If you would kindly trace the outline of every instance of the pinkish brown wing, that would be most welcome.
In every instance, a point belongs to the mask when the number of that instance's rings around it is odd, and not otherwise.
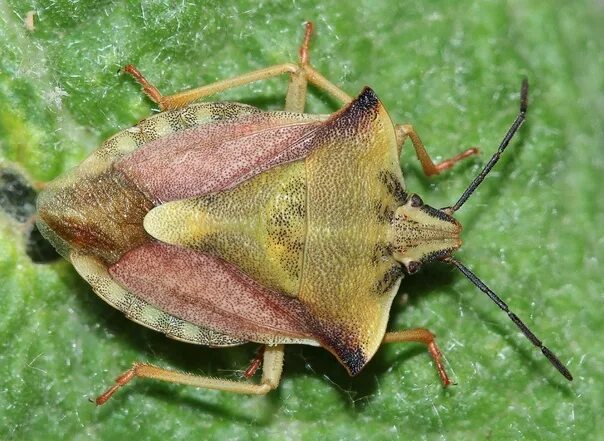
[[[130,251],[108,269],[112,278],[143,300],[166,312],[183,320],[215,330],[240,339],[270,344],[286,340],[310,342],[314,340],[306,325],[308,312],[298,300],[264,288],[232,265],[218,258],[197,251],[158,242],[150,242]]]
[[[283,112],[259,112],[208,123],[182,130],[149,142],[115,163],[114,167],[153,201],[158,203],[192,197],[231,188],[273,166],[302,158],[308,154],[314,145],[313,134],[320,125],[323,117]]]

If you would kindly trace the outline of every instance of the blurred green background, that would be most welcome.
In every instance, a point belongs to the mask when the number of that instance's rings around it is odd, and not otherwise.
[[[134,62],[164,93],[170,93],[296,58],[304,20],[313,19],[317,27],[310,57],[317,68],[352,95],[371,84],[396,122],[412,122],[433,154],[443,159],[473,144],[481,147],[483,154],[438,177],[425,179],[408,145],[401,160],[408,187],[436,207],[452,204],[496,147],[516,113],[520,79],[526,75],[531,83],[529,119],[502,161],[457,217],[465,224],[465,245],[457,256],[494,288],[571,369],[576,381],[568,384],[529,344],[503,314],[465,279],[446,266],[434,265],[404,282],[391,314],[390,330],[424,325],[437,334],[449,371],[459,385],[443,390],[424,347],[394,344],[383,348],[360,375],[352,379],[329,353],[317,348],[288,346],[281,388],[266,397],[249,397],[138,380],[100,409],[88,402],[136,359],[189,371],[237,379],[255,352],[254,345],[218,350],[177,343],[131,322],[98,299],[67,263],[33,264],[24,252],[24,226],[0,212],[0,439],[116,439],[317,440],[346,439],[475,440],[604,439],[602,280],[604,201],[600,188],[604,170],[604,20],[604,5],[598,1],[436,1],[432,2],[364,1],[344,5],[337,1],[212,1],[0,0],[0,160],[20,166],[34,181],[48,181],[83,160],[105,138],[149,115],[154,109],[131,78],[117,72],[121,66]],[[285,78],[241,88],[219,97],[276,109],[283,105]],[[310,94],[308,112],[332,112],[338,105],[320,93]],[[24,18],[36,10],[35,30],[25,29]]]

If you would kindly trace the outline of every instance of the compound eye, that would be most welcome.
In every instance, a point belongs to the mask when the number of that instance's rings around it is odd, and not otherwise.
[[[412,194],[410,198],[410,205],[413,207],[419,207],[423,205],[423,201],[421,198],[421,197],[416,194]]]
[[[407,273],[411,275],[417,273],[421,268],[421,263],[417,261],[410,261],[406,265],[405,264]]]

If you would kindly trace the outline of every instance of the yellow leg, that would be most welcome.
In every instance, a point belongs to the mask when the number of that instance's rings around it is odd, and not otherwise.
[[[144,93],[153,101],[158,104],[161,111],[183,107],[199,99],[233,88],[257,81],[264,80],[286,73],[295,74],[299,69],[295,64],[287,63],[258,70],[229,79],[219,81],[211,84],[172,95],[166,96],[161,95],[158,89],[154,86],[132,65],[128,65],[124,68],[124,72],[131,74],[143,87]]]
[[[328,80],[311,66],[309,65],[303,67],[307,75],[309,82],[319,88],[331,95],[338,100],[343,104],[346,104],[352,101],[352,97],[347,94],[334,84]]]
[[[415,342],[425,344],[434,361],[443,386],[447,386],[452,384],[447,374],[442,361],[442,355],[436,343],[434,334],[425,328],[416,328],[406,330],[386,333],[382,343],[407,342]]]
[[[424,172],[428,176],[432,176],[450,168],[458,162],[470,156],[478,154],[479,150],[474,147],[468,149],[452,158],[445,160],[437,164],[434,163],[427,151],[423,143],[412,125],[405,124],[395,126],[398,147],[399,145],[399,155],[402,147],[407,138],[410,138],[416,153],[417,157],[421,164]]]
[[[283,345],[271,346],[267,346],[263,355],[263,374],[260,384],[249,383],[242,381],[237,381],[201,376],[174,371],[143,363],[134,363],[132,367],[117,378],[115,384],[106,391],[95,400],[97,405],[103,405],[115,392],[135,378],[146,378],[198,387],[225,391],[242,394],[250,394],[263,395],[276,388],[279,384],[282,372],[284,351]]]
[[[296,71],[291,73],[286,97],[285,110],[291,112],[303,113],[305,109],[307,88],[308,83],[307,79],[307,75],[303,67],[309,64],[309,49],[310,39],[312,34],[313,26],[311,22],[307,22],[305,33],[302,44],[299,50],[299,64],[296,68]]]
[[[296,72],[291,73],[290,81],[287,94],[285,110],[289,111],[303,113],[306,99],[307,84],[310,83],[326,92],[344,104],[350,102],[352,98],[331,82],[324,77],[311,66],[309,46],[313,30],[313,26],[312,22],[306,22],[305,27],[306,27],[303,42],[299,50],[299,61]]]
[[[285,109],[294,112],[303,112],[306,99],[307,82],[310,83],[325,91],[343,103],[351,102],[351,97],[325,78],[310,65],[309,47],[313,26],[311,22],[307,22],[305,35],[300,50],[300,59],[298,64],[288,63],[273,66],[244,74],[233,78],[220,81],[193,89],[167,96],[163,96],[155,86],[149,82],[134,65],[126,65],[123,70],[131,75],[143,88],[144,93],[159,106],[161,111],[185,106],[194,101],[226,90],[254,82],[269,79],[284,74],[289,74],[290,78]]]

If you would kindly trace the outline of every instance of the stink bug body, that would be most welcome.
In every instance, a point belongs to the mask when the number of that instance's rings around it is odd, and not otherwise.
[[[278,385],[281,374],[284,344],[320,345],[335,355],[352,376],[360,371],[384,342],[419,342],[427,345],[444,386],[450,384],[433,334],[423,328],[385,333],[391,304],[404,275],[415,273],[426,261],[439,260],[452,264],[495,301],[566,378],[573,379],[566,368],[487,286],[451,255],[460,247],[461,225],[453,216],[485,177],[524,120],[527,103],[527,83],[523,83],[520,112],[495,155],[454,206],[437,210],[406,191],[399,165],[400,148],[409,137],[426,174],[436,174],[477,151],[472,148],[445,162],[434,164],[411,125],[394,125],[374,92],[366,87],[354,100],[310,66],[308,48],[312,25],[308,24],[298,63],[279,65],[171,96],[164,96],[132,66],[125,67],[163,111],[110,138],[76,169],[48,184],[38,199],[38,225],[41,231],[102,298],[136,322],[186,342],[215,346],[230,346],[250,342],[266,345],[245,374],[250,377],[263,361],[263,377],[259,384],[196,376],[138,363],[117,379],[116,384],[97,399],[99,405],[134,377],[149,378],[241,393],[264,394]],[[239,103],[192,103],[199,99],[233,87],[283,74],[291,75],[284,112],[268,112]],[[324,90],[344,104],[341,110],[328,116],[303,113],[308,82]]]

